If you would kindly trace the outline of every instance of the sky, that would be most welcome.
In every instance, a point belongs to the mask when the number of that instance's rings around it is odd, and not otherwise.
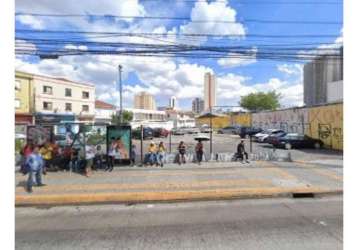
[[[324,2],[334,2],[330,0],[259,0],[241,0],[218,0],[212,1],[198,0],[194,1],[180,0],[167,1],[161,0],[123,0],[119,1],[107,0],[101,1],[93,0],[81,1],[63,0],[59,1],[47,0],[28,1],[24,0],[15,0],[15,13],[68,14],[79,14],[84,16],[60,18],[20,15],[16,16],[16,29],[92,31],[105,31],[170,34],[164,41],[183,44],[249,46],[252,57],[246,58],[177,58],[106,55],[88,55],[64,56],[57,59],[40,60],[37,56],[16,55],[16,70],[58,77],[64,77],[71,80],[96,84],[96,98],[116,105],[120,102],[117,89],[118,77],[118,64],[122,65],[123,101],[125,107],[132,107],[134,94],[144,90],[154,95],[158,106],[167,106],[171,96],[177,96],[180,108],[186,110],[191,109],[191,102],[196,97],[203,97],[204,74],[209,71],[217,76],[217,97],[218,105],[238,105],[241,96],[254,92],[275,90],[281,94],[281,107],[303,106],[303,61],[267,60],[255,57],[260,51],[261,45],[284,44],[314,44],[318,47],[331,47],[343,42],[343,24],[330,25],[324,24],[252,22],[248,20],[312,21],[319,22],[343,22],[342,4],[317,4]],[[103,15],[128,16],[146,16],[189,17],[189,20],[149,19],[100,17]],[[234,38],[220,38],[202,37],[194,39],[183,38],[178,35],[186,33],[223,35],[232,34],[239,35]],[[330,34],[335,36],[311,38],[267,37],[276,35],[293,36],[299,34]],[[132,37],[126,39],[131,42],[160,43],[161,41],[145,38]],[[64,47],[86,50],[87,46],[77,47],[71,44],[65,44]],[[95,39],[85,34],[80,37],[88,42]],[[229,21],[232,23],[214,22],[195,22],[195,20],[222,21]],[[27,45],[35,50],[41,45],[32,43]],[[120,38],[105,39],[112,42],[121,41]],[[299,2],[299,4],[287,4],[291,2]],[[22,37],[16,31],[16,37]],[[257,33],[262,37],[254,37]]]

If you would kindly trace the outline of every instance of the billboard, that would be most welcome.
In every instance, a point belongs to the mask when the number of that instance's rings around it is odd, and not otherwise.
[[[27,143],[35,145],[42,145],[46,143],[47,142],[51,141],[53,132],[53,127],[51,126],[28,126],[27,129]]]
[[[113,154],[116,160],[118,160],[122,163],[129,162],[130,158],[131,146],[131,127],[129,126],[107,126],[107,154]]]

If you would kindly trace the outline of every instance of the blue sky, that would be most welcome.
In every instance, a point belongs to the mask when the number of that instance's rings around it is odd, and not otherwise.
[[[320,44],[328,46],[342,41],[342,25],[313,24],[288,24],[244,22],[251,19],[260,20],[334,22],[343,22],[342,5],[300,4],[273,4],[274,0],[265,0],[271,4],[251,4],[247,1],[233,0],[203,1],[197,2],[153,0],[149,1],[126,0],[122,1],[102,1],[88,0],[85,4],[67,0],[59,1],[39,0],[35,2],[16,0],[16,12],[51,14],[109,15],[191,17],[191,20],[234,21],[236,23],[194,23],[190,21],[156,20],[141,19],[117,20],[110,18],[93,18],[89,16],[81,18],[58,18],[23,16],[16,16],[16,29],[57,30],[138,32],[149,33],[153,32],[179,34],[186,33],[241,34],[243,38],[229,39],[215,39],[209,38],[195,42],[204,45],[225,45],[248,46],[260,52],[260,44],[292,44],[298,46],[305,43]],[[95,83],[97,98],[114,104],[118,103],[118,94],[115,89],[118,75],[116,65],[121,64],[123,68],[124,100],[125,106],[131,107],[134,93],[144,90],[155,95],[157,106],[167,105],[169,97],[173,95],[178,96],[180,108],[190,109],[192,99],[203,95],[204,73],[209,71],[218,76],[218,105],[237,105],[241,95],[259,91],[275,90],[281,93],[283,107],[302,105],[303,92],[302,77],[302,62],[278,61],[256,59],[255,54],[251,60],[203,59],[122,57],[106,55],[61,57],[57,60],[40,60],[32,56],[17,56],[15,69],[36,73],[63,77],[79,81]],[[279,38],[251,37],[252,34],[259,34],[263,36],[309,34],[329,34],[335,36],[327,38]],[[167,40],[183,43],[193,42],[179,37],[163,38]],[[154,43],[153,39],[133,39],[134,42]],[[37,43],[31,43],[34,49],[41,48]],[[81,35],[82,40],[92,40],[87,36]],[[85,49],[66,44],[68,48]],[[305,0],[297,0],[294,2],[308,2]],[[287,3],[291,0],[279,0]]]

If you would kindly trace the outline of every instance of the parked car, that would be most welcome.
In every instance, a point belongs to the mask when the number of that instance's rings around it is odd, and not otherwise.
[[[286,136],[280,137],[275,140],[274,141],[272,145],[275,147],[280,148],[284,148],[288,150],[294,148],[313,148],[318,149],[322,148],[323,144],[322,140],[312,138],[308,136],[304,135],[296,134],[287,134]]]
[[[153,139],[153,129],[149,127],[144,127],[143,130],[143,140],[149,139]],[[132,137],[135,139],[139,139],[140,141],[141,137],[141,128],[137,128],[133,130],[132,131]]]
[[[277,139],[287,135],[287,133],[285,132],[280,132],[278,133],[273,134],[269,135],[266,139],[266,142],[270,144],[274,144],[272,143],[275,142]]]
[[[200,129],[200,132],[203,133],[210,133],[211,131],[211,129],[209,125],[202,125]]]
[[[156,137],[167,137],[169,135],[169,131],[163,128],[157,128],[153,129],[153,136]]]
[[[196,134],[200,133],[200,132],[199,128],[193,127],[189,127],[191,128],[185,128],[186,133],[191,134]]]
[[[240,127],[238,126],[229,126],[222,128],[218,130],[218,134],[239,134],[240,130]]]
[[[239,134],[241,138],[247,138],[256,134],[262,131],[262,129],[253,127],[249,127],[243,126],[239,128]]]
[[[268,136],[273,135],[284,132],[283,130],[277,129],[268,129],[268,130],[255,134],[253,138],[255,141],[263,143],[263,142],[267,142],[266,141],[268,137]]]
[[[173,129],[172,132],[173,135],[184,135],[185,133],[186,132],[182,129]]]

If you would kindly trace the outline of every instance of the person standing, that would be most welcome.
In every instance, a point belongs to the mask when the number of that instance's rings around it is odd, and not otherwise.
[[[108,159],[107,168],[104,170],[106,171],[108,170],[110,172],[113,170],[115,157],[117,152],[117,145],[116,141],[114,137],[112,137],[111,140],[111,144],[109,148],[108,155]]]
[[[24,175],[28,174],[27,173],[26,160],[31,153],[32,153],[33,147],[31,144],[26,144],[23,149],[20,153],[22,158],[21,161],[21,170],[20,170],[23,174]]]
[[[46,144],[41,147],[40,151],[39,151],[41,155],[42,156],[44,161],[43,174],[46,175],[47,171],[47,169],[49,169],[52,163],[52,157],[53,155],[52,148],[48,142]]]
[[[200,166],[202,159],[204,150],[203,152],[203,144],[201,140],[200,139],[196,145],[195,149],[197,161]]]
[[[158,164],[156,165],[160,165],[162,168],[164,164],[164,160],[166,149],[163,142],[160,142],[159,146],[158,147],[157,158],[157,162]]]
[[[185,158],[186,151],[186,147],[183,141],[181,141],[178,147],[179,157],[178,162],[180,166],[182,162],[184,164],[186,163]]]
[[[244,162],[244,156],[245,156],[247,164],[248,163],[249,163],[248,157],[248,153],[245,150],[244,140],[240,140],[242,141],[238,144],[237,149],[237,153],[240,159],[241,158]]]
[[[93,160],[95,156],[95,151],[93,146],[91,145],[86,145],[85,148],[85,158],[86,162],[85,171],[85,176],[88,177],[89,177],[90,173],[91,173],[91,169],[93,165]]]
[[[132,144],[131,149],[131,165],[134,166],[135,166],[135,161],[137,153],[136,150],[136,145],[134,144]]]
[[[36,182],[37,186],[42,186],[46,185],[42,183],[41,175],[43,166],[44,166],[44,161],[40,153],[39,152],[39,147],[35,146],[32,153],[27,157],[26,162],[26,166],[28,166],[28,174],[29,174],[27,182],[27,190],[30,194],[33,190],[32,189],[34,183],[34,179],[36,179]]]

